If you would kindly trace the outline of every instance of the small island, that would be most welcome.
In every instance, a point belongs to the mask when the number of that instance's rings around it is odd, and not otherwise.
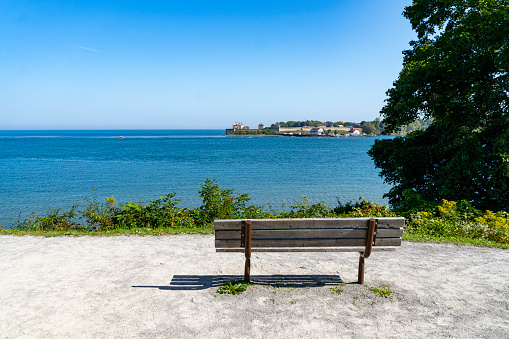
[[[233,124],[231,129],[226,129],[225,136],[270,136],[293,137],[350,137],[373,136],[382,135],[384,130],[384,123],[378,118],[372,121],[363,121],[359,123],[353,122],[345,122],[339,121],[335,122],[329,121],[324,122],[316,120],[277,122],[268,127],[261,123],[259,124],[257,129],[252,129],[241,122],[237,122]],[[405,135],[413,131],[427,128],[431,124],[429,120],[416,119],[414,122],[402,127],[399,132],[392,135]]]
[[[332,123],[328,124],[317,121],[307,121],[299,122],[280,122],[272,124],[270,127],[265,127],[263,123],[259,124],[257,129],[252,129],[240,122],[237,122],[233,124],[231,129],[226,129],[225,135],[230,136],[244,136],[248,135],[255,136],[275,136],[298,137],[328,137],[351,136],[367,136],[368,134],[363,130],[362,125],[354,124],[345,127],[343,123]]]
[[[244,136],[248,135],[255,136],[273,136],[296,137],[330,137],[363,136],[380,134],[380,128],[381,124],[379,120],[377,129],[374,124],[367,122],[357,123],[349,122],[345,123],[341,121],[334,122],[330,121],[323,122],[316,120],[308,120],[304,121],[297,121],[277,122],[268,127],[263,124],[259,124],[257,129],[252,129],[245,125],[241,122],[237,122],[233,124],[231,129],[227,129],[225,135],[238,136]]]

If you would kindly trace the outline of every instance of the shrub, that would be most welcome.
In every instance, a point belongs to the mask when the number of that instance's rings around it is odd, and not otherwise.
[[[322,201],[318,203],[314,204],[310,204],[310,200],[305,195],[301,197],[301,202],[295,200],[293,205],[291,205],[291,209],[288,213],[284,213],[279,217],[288,218],[319,218],[334,217],[335,215],[333,211],[328,207],[326,203]]]
[[[509,243],[509,217],[508,213],[487,211],[483,212],[472,207],[470,203],[466,201],[455,202],[453,201],[444,200],[432,211],[421,211],[410,213],[407,223],[409,226],[407,231],[411,233],[434,237],[482,239],[502,243]]]
[[[113,197],[109,198],[106,198],[106,202],[98,202],[96,193],[94,190],[94,197],[91,199],[87,197],[83,201],[84,209],[81,214],[82,214],[81,219],[85,219],[85,223],[83,226],[90,230],[95,231],[108,230],[114,228],[112,218],[116,210],[115,205],[115,200]]]
[[[40,217],[35,212],[31,213],[28,217],[23,220],[18,220],[15,229],[30,231],[48,231],[55,230],[59,231],[77,229],[81,229],[81,226],[77,220],[79,215],[76,210],[77,206],[73,206],[70,210],[61,212],[61,209],[54,209],[50,208],[48,213],[44,216]]]
[[[199,193],[203,200],[203,202],[199,209],[200,213],[197,221],[201,224],[207,224],[213,222],[214,219],[231,219],[252,218],[263,217],[264,214],[261,207],[253,206],[246,206],[250,199],[247,194],[241,194],[237,196],[233,196],[233,190],[229,189],[221,189],[218,185],[215,179],[211,180],[207,179],[204,183],[200,183],[201,187]]]
[[[399,215],[394,212],[387,206],[383,206],[373,202],[368,201],[364,198],[360,197],[360,201],[354,204],[350,202],[345,205],[341,204],[338,200],[338,206],[334,208],[334,212],[338,215],[346,217],[394,217]]]

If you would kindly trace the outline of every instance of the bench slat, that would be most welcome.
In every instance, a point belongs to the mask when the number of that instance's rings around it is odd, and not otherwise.
[[[336,228],[340,227],[353,228],[359,228],[366,227],[369,218],[297,218],[293,219],[251,219],[252,223],[252,229],[284,229],[288,228],[292,229],[297,228]],[[215,220],[214,225],[216,230],[227,229],[240,229],[243,220],[248,220],[246,219],[241,219],[233,220],[227,219],[225,220]],[[378,218],[378,227],[403,227],[405,224],[405,219],[401,217],[386,217],[384,218]]]
[[[251,252],[364,252],[366,247],[362,246],[363,247],[312,247],[290,248],[281,247],[277,248],[253,248]],[[244,252],[246,249],[237,247],[238,248],[220,248],[216,249],[216,252]],[[393,246],[388,246],[384,247],[380,246],[381,247],[373,247],[372,251],[393,251],[397,248]]]
[[[367,228],[356,228],[352,229],[344,228],[328,228],[326,229],[303,229],[281,230],[252,230],[252,239],[265,238],[293,238],[297,239],[302,238],[366,238],[367,234]],[[375,237],[386,238],[390,238],[401,237],[403,233],[403,228],[379,228]],[[226,239],[240,239],[241,235],[241,230],[216,230],[215,234],[215,238],[219,240]]]
[[[326,247],[357,246],[365,246],[366,242],[366,238],[331,238],[317,239],[310,238],[308,239],[252,239],[251,248],[262,247]],[[401,238],[376,238],[374,246],[401,246]],[[224,240],[215,240],[215,248],[225,248],[240,247],[240,239]]]

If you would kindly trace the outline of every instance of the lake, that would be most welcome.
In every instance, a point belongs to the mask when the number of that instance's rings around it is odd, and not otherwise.
[[[221,188],[234,189],[236,193],[247,193],[255,205],[271,205],[278,208],[284,203],[287,207],[305,195],[314,203],[323,201],[332,206],[340,202],[357,201],[361,197],[383,204],[388,204],[383,196],[391,187],[384,183],[367,152],[376,139],[389,137],[306,138],[302,137],[224,137],[224,130],[103,130],[99,131],[0,131],[0,223],[4,228],[9,225],[9,219],[17,219],[20,212],[24,215],[34,211],[45,213],[50,207],[67,209],[82,202],[85,197],[93,197],[95,191],[99,200],[113,196],[119,203],[144,201],[174,192],[182,207],[196,207],[202,203],[198,193],[202,181],[215,178]]]

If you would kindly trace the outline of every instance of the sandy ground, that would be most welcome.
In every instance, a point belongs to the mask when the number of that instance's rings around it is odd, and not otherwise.
[[[358,253],[254,253],[252,261],[252,279],[259,282],[241,295],[218,295],[217,290],[222,280],[238,279],[243,272],[243,253],[215,253],[213,236],[189,235],[153,237],[63,237],[51,238],[0,236],[0,338],[159,338],[425,338],[509,338],[509,250],[442,244],[425,244],[406,242],[395,252],[375,252],[366,262],[366,286],[356,284]],[[366,287],[387,287],[394,292],[391,298],[381,297]],[[343,290],[341,294],[330,292],[332,286]]]

